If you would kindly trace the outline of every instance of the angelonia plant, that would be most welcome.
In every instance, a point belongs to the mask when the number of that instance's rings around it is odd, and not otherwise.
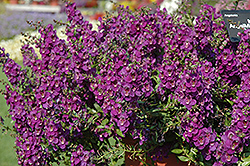
[[[171,15],[164,9],[144,7],[133,12],[128,7],[118,6],[116,13],[109,13],[103,18],[99,19],[98,30],[93,30],[91,24],[83,18],[80,11],[76,9],[75,3],[66,2],[67,23],[56,21],[59,25],[65,26],[66,41],[57,37],[56,31],[52,25],[43,25],[39,22],[33,24],[40,34],[39,36],[27,36],[28,40],[23,42],[22,50],[23,60],[22,67],[11,59],[4,49],[0,47],[0,62],[9,82],[5,84],[6,89],[2,92],[9,107],[9,112],[14,123],[13,131],[16,137],[15,146],[19,165],[49,165],[62,163],[73,166],[94,165],[116,165],[123,160],[124,152],[130,152],[132,158],[136,158],[146,164],[160,160],[172,153],[177,154],[179,159],[194,165],[219,166],[237,165],[247,160],[250,153],[249,143],[250,129],[250,72],[250,30],[238,34],[242,37],[240,43],[231,43],[224,22],[220,14],[215,12],[215,8],[206,4],[202,5],[198,16],[191,15],[191,9],[183,2],[183,7]],[[129,146],[125,144],[125,138],[134,139],[135,145]],[[41,58],[37,55],[32,46],[38,47]],[[2,126],[5,127],[1,117]]]

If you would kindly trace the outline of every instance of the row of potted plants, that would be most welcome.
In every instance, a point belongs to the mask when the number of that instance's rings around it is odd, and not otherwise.
[[[46,3],[42,0],[34,0],[30,2],[32,5],[45,5]],[[48,4],[52,6],[58,6],[59,4],[59,0],[50,0]],[[19,2],[19,0],[9,0],[9,3],[13,5],[18,4],[20,3],[21,4],[26,2],[22,1],[24,2]]]
[[[31,3],[33,5],[46,5],[57,6],[63,1],[57,0],[48,0],[50,1],[42,0],[34,0],[26,2],[25,1],[15,0],[9,0],[9,3],[12,4],[20,4],[18,3],[23,4],[23,3],[25,4],[29,4]],[[98,3],[97,4],[97,0],[77,0],[73,2],[76,2],[77,4],[81,4],[85,7],[97,7]]]

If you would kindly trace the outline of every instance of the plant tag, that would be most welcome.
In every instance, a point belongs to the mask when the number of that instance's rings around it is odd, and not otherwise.
[[[225,23],[226,26],[228,31],[231,42],[240,42],[240,37],[238,36],[238,32],[241,32],[247,29],[250,29],[250,10],[222,10],[221,13],[224,19]]]

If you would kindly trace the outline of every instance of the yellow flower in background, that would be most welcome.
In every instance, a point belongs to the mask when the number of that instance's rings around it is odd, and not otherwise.
[[[137,1],[136,0],[134,1],[129,1],[123,0],[125,1],[119,1],[118,4],[123,5],[125,6],[123,7],[129,6],[130,9],[134,11],[137,7]]]

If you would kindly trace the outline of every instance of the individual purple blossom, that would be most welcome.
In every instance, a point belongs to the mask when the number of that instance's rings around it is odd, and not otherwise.
[[[214,141],[216,136],[213,133],[211,128],[203,128],[201,129],[200,129],[198,133],[193,138],[194,144],[197,148],[201,150],[205,148],[205,145],[206,147],[209,143]]]
[[[119,127],[121,131],[125,133],[127,129],[130,124],[130,122],[128,120],[128,115],[125,113],[121,113],[123,114],[118,115],[116,122],[117,122],[117,126]]]
[[[84,147],[80,144],[79,144],[76,149],[76,151],[72,152],[72,155],[70,159],[71,163],[71,166],[93,166],[96,164],[92,164],[90,160],[91,157],[94,152],[94,150],[88,151],[84,150]]]
[[[249,121],[250,123],[250,117],[248,116],[249,117],[243,116],[242,115],[237,124],[237,126],[238,128],[242,130],[242,132],[247,133],[249,129],[250,125]]]

